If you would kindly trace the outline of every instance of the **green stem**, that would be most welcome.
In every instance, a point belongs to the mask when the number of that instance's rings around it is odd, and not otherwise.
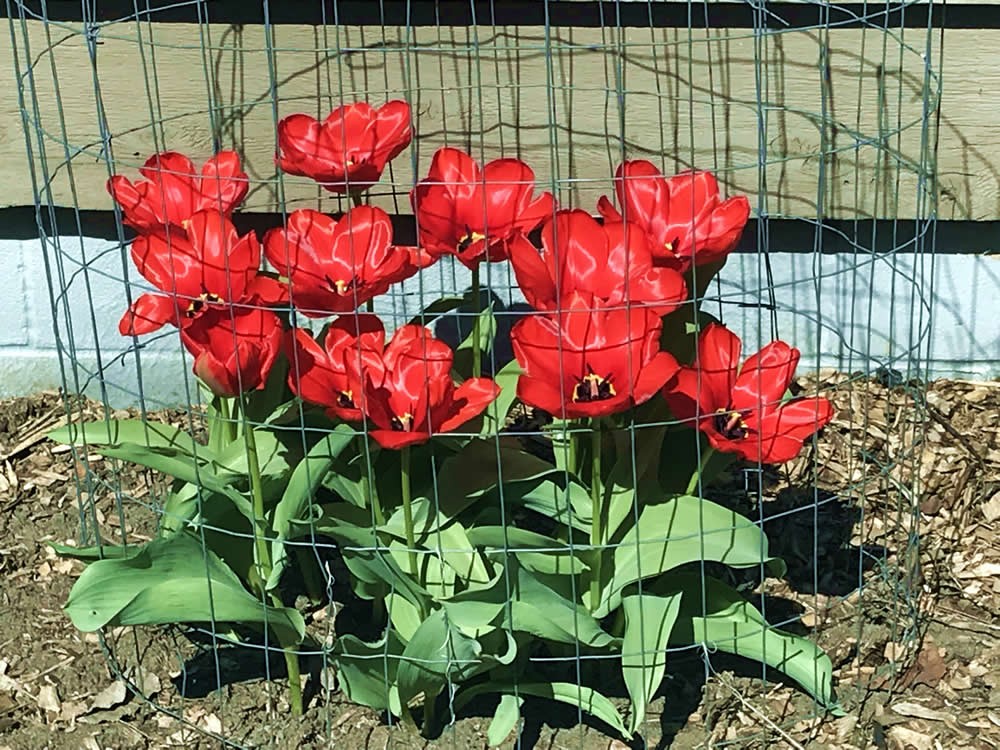
[[[698,467],[693,473],[685,491],[686,495],[690,496],[698,489],[699,481],[704,470],[715,451],[713,447],[706,447],[702,452],[701,460]]]
[[[599,604],[599,599],[601,588],[601,567],[604,540],[603,517],[604,513],[602,501],[603,490],[601,478],[601,455],[602,437],[601,420],[593,417],[591,435],[591,485],[592,517],[590,542],[594,552],[590,592],[591,602],[591,607],[596,609]]]
[[[385,519],[377,489],[377,485],[369,472],[370,467],[368,460],[368,454],[366,438],[364,434],[359,434],[357,438],[359,454],[363,463],[360,479],[362,494],[366,501],[370,503],[375,521],[378,526],[385,525]]]
[[[563,438],[566,442],[567,460],[567,467],[570,474],[577,475],[579,471],[579,467],[577,461],[579,452],[577,444],[580,436],[574,432],[567,431],[564,422],[563,433]]]
[[[400,450],[401,466],[401,489],[409,569],[411,575],[422,587],[424,583],[420,580],[411,503],[410,460],[410,446],[405,446]]]
[[[473,350],[472,373],[472,377],[480,377],[482,372],[481,353],[480,294],[480,280],[479,265],[477,264],[471,272],[471,293],[473,304],[474,321],[473,322]]]
[[[236,440],[237,435],[236,424],[231,412],[230,399],[225,397],[219,397],[218,400],[220,418],[224,425],[225,444],[228,445]]]
[[[259,461],[254,432],[251,424],[245,424],[243,430],[247,455],[251,486],[254,542],[257,554],[258,588],[262,597],[266,592],[266,584],[272,570],[272,562],[267,539],[268,531],[264,505],[262,481]],[[283,650],[287,668],[289,687],[289,699],[293,716],[301,716],[303,711],[299,662],[294,643],[283,643],[280,635],[276,634]],[[271,592],[270,597],[272,603],[276,608],[284,606],[276,592]],[[246,410],[244,403],[243,412],[245,418]]]

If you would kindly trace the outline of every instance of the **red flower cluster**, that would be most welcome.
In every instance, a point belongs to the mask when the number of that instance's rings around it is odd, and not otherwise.
[[[434,153],[428,175],[409,192],[418,228],[418,248],[394,245],[390,217],[380,208],[360,204],[337,219],[306,208],[291,212],[285,225],[267,232],[262,244],[252,232],[240,237],[229,216],[246,195],[248,182],[235,153],[222,151],[197,170],[188,158],[172,151],[154,156],[141,168],[142,182],[115,175],[107,184],[130,226],[140,232],[130,251],[139,271],[158,292],[140,295],[121,319],[123,335],[145,334],[171,322],[194,357],[194,371],[216,394],[228,396],[262,386],[282,349],[290,361],[289,387],[304,400],[324,407],[332,417],[371,425],[370,434],[384,447],[401,448],[459,427],[483,411],[500,390],[490,378],[472,378],[457,384],[452,379],[453,351],[420,325],[399,327],[388,343],[380,320],[357,309],[446,254],[475,270],[480,263],[509,260],[524,297],[537,312],[514,325],[511,342],[522,371],[516,394],[524,402],[563,418],[596,418],[619,413],[663,393],[677,419],[693,419],[715,448],[764,462],[786,461],[798,452],[804,439],[832,418],[826,399],[781,400],[798,360],[798,351],[776,341],[738,368],[740,342],[722,326],[710,326],[701,334],[696,365],[682,368],[662,346],[663,318],[690,298],[683,274],[695,265],[720,264],[735,247],[750,213],[745,196],[722,200],[713,174],[689,171],[666,179],[649,161],[624,161],[614,174],[619,211],[605,196],[597,203],[603,222],[580,210],[559,210],[550,192],[536,192],[535,172],[519,159],[503,158],[481,165],[461,150],[445,147]],[[361,195],[412,140],[411,110],[404,101],[391,101],[376,109],[364,102],[338,107],[322,122],[300,113],[279,121],[277,162],[286,173],[309,177],[333,192]],[[336,317],[319,343],[304,329],[286,330],[271,306],[291,304],[306,317]],[[260,271],[262,256],[278,273]],[[539,249],[528,236],[541,227]]]
[[[247,195],[248,181],[235,152],[224,151],[207,161],[199,173],[188,157],[170,151],[151,157],[139,171],[145,179],[136,183],[116,174],[106,186],[123,211],[124,222],[139,233],[130,250],[139,272],[160,292],[140,294],[118,325],[123,336],[150,333],[168,322],[180,328],[182,342],[194,358],[194,371],[216,395],[229,397],[264,385],[284,339],[282,321],[268,306],[293,302],[306,316],[319,317],[350,312],[431,262],[432,257],[416,248],[393,246],[390,218],[380,209],[360,205],[338,221],[312,210],[294,211],[285,227],[267,233],[263,248],[253,232],[240,237],[230,220],[231,212]],[[305,115],[293,115],[279,123],[279,163],[286,172],[310,176],[334,192],[360,192],[378,180],[387,163],[411,142],[410,105],[396,100],[376,110],[364,102],[338,108],[321,124]],[[281,280],[260,271],[262,253],[282,275]]]
[[[123,335],[137,335],[152,332],[169,322],[182,330],[181,341],[195,359],[194,371],[214,393],[224,397],[263,386],[279,351],[282,325],[275,313],[258,305],[279,299],[282,290],[274,279],[259,273],[262,247],[253,233],[240,237],[228,216],[247,194],[248,182],[235,152],[222,152],[206,162],[199,175],[189,158],[172,151],[152,156],[139,171],[147,179],[134,184],[120,174],[109,179],[107,187],[124,214],[124,222],[140,232],[130,251],[138,270],[161,294],[141,294],[122,317],[118,328]]]
[[[325,407],[332,416],[356,422],[367,418],[371,424],[368,433],[384,447],[394,449],[428,441],[433,434],[454,430],[482,412],[498,395],[499,387],[489,378],[469,378],[456,387],[451,375],[454,354],[448,345],[434,338],[425,327],[408,324],[398,328],[387,346],[381,322],[375,316],[363,314],[339,319],[330,326],[322,347],[300,328],[286,337],[286,351],[291,363],[288,385],[305,400]]]

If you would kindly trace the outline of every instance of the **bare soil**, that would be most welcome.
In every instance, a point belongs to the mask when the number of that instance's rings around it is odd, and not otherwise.
[[[692,651],[672,657],[660,695],[632,746],[609,737],[602,726],[561,705],[526,701],[521,736],[506,739],[505,748],[694,748],[698,747],[955,749],[1000,747],[1000,547],[994,530],[1000,511],[1000,383],[947,382],[903,383],[890,372],[879,381],[825,372],[799,385],[835,399],[840,415],[810,451],[779,471],[738,473],[706,492],[759,520],[790,571],[785,578],[750,582],[766,595],[769,620],[815,638],[831,656],[845,718],[820,716],[800,690],[752,664]],[[347,701],[319,663],[305,686],[311,702],[302,720],[290,719],[279,658],[266,664],[261,654],[197,643],[171,628],[119,629],[100,636],[76,632],[61,610],[81,564],[56,557],[47,543],[77,543],[83,522],[109,540],[143,541],[154,532],[156,499],[163,490],[162,478],[94,456],[78,456],[43,439],[67,414],[59,394],[46,393],[0,403],[0,750],[253,747],[282,748],[485,748],[491,705],[474,706],[432,740]],[[334,607],[310,614],[313,633],[331,632]],[[75,401],[73,418],[102,416],[98,403]],[[161,412],[148,417],[181,424],[189,419],[185,412]]]

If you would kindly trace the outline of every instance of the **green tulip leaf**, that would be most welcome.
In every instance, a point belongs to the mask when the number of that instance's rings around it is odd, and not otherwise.
[[[523,702],[522,697],[504,693],[501,697],[487,730],[487,742],[489,746],[494,747],[501,745],[504,741],[517,726],[520,719],[520,709]]]
[[[252,506],[245,496],[231,485],[244,479],[243,475],[216,464],[216,456],[207,447],[196,444],[189,434],[177,428],[141,420],[114,420],[107,422],[96,422],[67,425],[52,431],[48,436],[53,441],[79,445],[84,444],[102,455],[141,465],[188,483],[194,484],[228,498],[247,518],[252,518]]]
[[[721,581],[692,574],[672,576],[663,583],[664,588],[683,595],[682,607],[671,636],[671,644],[702,644],[711,651],[716,649],[767,664],[796,681],[823,707],[838,714],[841,710],[833,695],[832,664],[828,656],[817,646],[806,638],[782,631],[769,625],[757,609],[736,591]]]
[[[66,607],[67,614],[78,629],[88,632],[107,626],[223,622],[266,625],[276,633],[282,643],[299,643],[304,636],[305,626],[302,616],[294,609],[267,606],[247,591],[238,578],[218,557],[189,534],[179,533],[172,536],[154,540],[128,557],[99,560],[89,565],[72,588]]]
[[[480,695],[491,693],[515,696],[532,696],[564,703],[577,707],[602,721],[626,739],[631,739],[631,733],[627,730],[620,714],[612,701],[595,689],[573,683],[559,682],[512,682],[492,680],[469,687],[459,692],[454,702],[454,708],[456,712],[460,710],[472,700]]]
[[[105,559],[119,559],[128,557],[138,552],[141,548],[137,545],[124,546],[107,542],[97,546],[79,547],[48,542],[48,545],[60,556],[87,562]]]
[[[508,571],[517,583],[510,606],[511,629],[562,643],[572,644],[579,643],[594,648],[605,648],[614,644],[616,640],[602,629],[599,623],[590,613],[544,582],[542,577],[538,576],[511,560],[508,564]],[[550,579],[568,585],[567,575]]]
[[[402,713],[397,697],[394,701],[392,687],[395,683],[398,666],[405,647],[404,643],[392,629],[388,629],[382,640],[374,643],[367,643],[350,634],[338,636],[331,653],[331,660],[336,665],[338,683],[349,701],[380,711],[387,710],[398,716]]]
[[[335,460],[339,457],[346,447],[354,442],[355,431],[347,425],[338,425],[333,431],[318,442],[296,466],[287,480],[284,491],[273,512],[272,526],[274,535],[272,543],[272,570],[266,585],[269,591],[277,587],[288,560],[284,542],[290,538],[293,521],[301,520],[311,503],[316,491],[320,486]]]
[[[596,617],[602,618],[619,606],[623,590],[632,583],[659,575],[685,564],[701,560],[721,562],[734,567],[759,566],[763,560],[777,576],[783,573],[784,565],[780,560],[769,557],[767,539],[758,526],[737,513],[710,501],[690,496],[680,496],[656,505],[647,505],[642,510],[637,523],[627,530],[614,549],[610,571],[610,580],[603,582],[599,601],[589,603]]]
[[[365,599],[384,598],[391,590],[403,596],[418,608],[427,609],[429,604],[428,593],[401,568],[394,558],[394,552],[379,540],[371,525],[370,511],[345,503],[339,503],[325,507],[322,516],[311,522],[311,528],[320,533],[328,534],[337,541],[346,566],[352,574],[352,585],[356,594]],[[306,522],[296,522],[304,527]]]
[[[522,566],[531,571],[548,575],[575,575],[589,569],[589,565],[584,560],[580,551],[572,549],[567,542],[557,540],[542,534],[512,526],[481,525],[468,529],[468,539],[476,547],[482,549],[486,555],[502,562],[509,555],[515,555]]]
[[[432,553],[421,557],[428,558],[441,556],[466,586],[482,586],[488,584],[491,578],[481,554],[475,548],[462,524],[441,513],[434,513],[429,498],[418,498],[411,504],[416,546]],[[406,538],[404,509],[400,508],[379,530],[405,542]]]
[[[500,654],[485,653],[481,641],[465,634],[448,619],[446,610],[441,609],[430,614],[422,623],[404,649],[397,672],[397,680],[400,702],[404,705],[410,705],[422,695],[424,702],[433,700],[448,684],[460,684],[485,671],[510,662],[516,652],[516,646],[509,633],[504,640],[506,651]]]
[[[662,682],[666,667],[666,649],[680,609],[681,597],[679,593],[666,597],[645,593],[623,597],[621,606],[625,617],[625,626],[622,647],[622,673],[631,701],[632,710],[629,725],[630,731],[635,732],[644,720],[647,707]]]
[[[507,416],[517,398],[517,382],[522,372],[519,364],[515,359],[504,365],[492,378],[501,389],[499,395],[485,410],[481,433],[485,436],[497,435],[506,424]]]
[[[497,331],[496,319],[492,312],[492,305],[488,305],[478,312],[479,328],[479,344],[482,355],[487,355],[490,350]],[[472,351],[474,347],[474,338],[475,330],[473,327],[468,336],[456,347],[456,353],[467,350]],[[475,316],[470,313],[463,316],[465,320]]]
[[[506,604],[510,597],[510,583],[501,570],[489,586],[466,590],[446,599],[440,600],[450,622],[469,636],[477,637],[495,628],[500,617],[506,608]]]

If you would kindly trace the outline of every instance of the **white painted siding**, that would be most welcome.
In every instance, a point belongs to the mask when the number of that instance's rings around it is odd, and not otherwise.
[[[776,253],[771,255],[779,334],[802,350],[802,369],[821,367],[870,372],[882,364],[915,375],[908,367],[927,361],[931,376],[994,377],[1000,374],[1000,258],[960,255],[919,256],[904,253],[883,257]],[[0,326],[0,396],[21,395],[62,385],[56,331],[63,349],[69,388],[84,387],[89,395],[101,398],[100,358],[108,400],[117,407],[136,403],[139,391],[137,356],[129,351],[133,341],[117,334],[117,322],[126,305],[122,255],[115,242],[65,237],[49,240],[48,254],[56,274],[55,259],[60,258],[65,281],[57,283],[56,326],[54,330],[42,245],[37,241],[0,241],[0,267],[8,270],[0,284],[4,302],[3,322]],[[733,255],[720,277],[723,320],[745,338],[748,351],[771,337],[769,312],[756,304],[767,299],[763,260],[756,255]],[[165,328],[162,335],[145,337],[141,351],[142,389],[149,406],[185,404],[195,397],[196,386],[174,328]],[[466,289],[469,283],[466,271],[442,264],[407,282],[378,308],[388,323],[408,318],[420,309],[421,283],[424,303],[450,291]],[[503,300],[512,300],[505,266],[490,266],[489,280]],[[127,273],[135,296],[147,287],[131,267]],[[714,314],[719,305],[711,302],[707,309]]]

